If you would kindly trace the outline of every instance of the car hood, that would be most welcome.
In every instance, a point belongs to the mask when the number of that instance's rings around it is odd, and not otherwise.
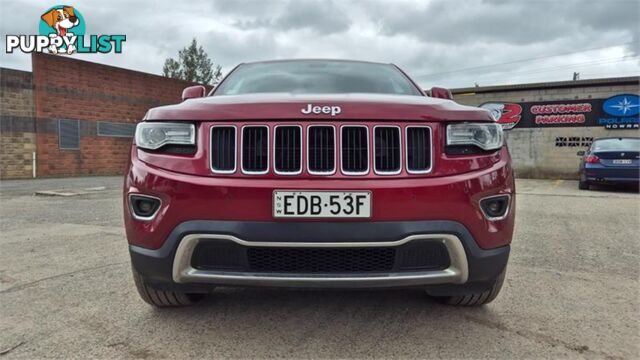
[[[305,120],[382,120],[425,121],[494,121],[489,111],[476,107],[462,105],[450,100],[420,96],[373,94],[304,94],[271,93],[267,94],[233,95],[222,95],[186,100],[179,104],[163,106],[150,109],[145,116],[145,120],[227,121],[232,120],[285,120],[290,119]],[[310,105],[317,106],[341,107],[339,114],[333,115],[324,113],[316,114],[305,114],[301,111]]]

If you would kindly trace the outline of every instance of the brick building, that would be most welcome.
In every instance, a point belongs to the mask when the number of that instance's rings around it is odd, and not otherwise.
[[[193,83],[150,74],[78,60],[69,57],[44,54],[32,54],[32,72],[27,72],[0,68],[0,178],[26,178],[34,176],[34,163],[36,177],[47,176],[112,175],[123,173],[135,125],[150,107],[179,102],[183,88]]]

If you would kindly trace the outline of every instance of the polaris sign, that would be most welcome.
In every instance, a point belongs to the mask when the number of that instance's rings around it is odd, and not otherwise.
[[[608,129],[639,129],[640,99],[639,95],[629,94],[624,94],[611,97],[603,102],[602,108],[609,117],[602,117],[598,118],[598,124],[603,125]]]

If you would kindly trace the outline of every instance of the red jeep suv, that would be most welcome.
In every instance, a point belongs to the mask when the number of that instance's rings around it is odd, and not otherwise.
[[[426,94],[394,64],[329,60],[289,60],[239,64],[207,97],[203,86],[185,88],[182,103],[150,109],[137,127],[124,185],[124,217],[135,283],[142,299],[155,306],[178,306],[192,304],[216,286],[265,286],[325,288],[362,288],[417,287],[443,302],[455,305],[482,305],[494,299],[503,284],[514,226],[515,204],[514,176],[502,129],[487,110],[455,103],[446,89],[435,88]]]

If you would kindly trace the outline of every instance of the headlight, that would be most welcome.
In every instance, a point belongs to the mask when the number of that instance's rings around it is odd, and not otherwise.
[[[167,144],[184,145],[195,145],[195,128],[194,124],[182,123],[154,122],[141,122],[136,126],[135,141],[136,145],[141,148],[152,150],[158,149]]]
[[[459,124],[451,124],[447,126],[447,137],[446,141],[448,146],[465,145],[474,145],[486,151],[499,149],[503,144],[503,134],[502,125],[495,123],[461,123]]]

